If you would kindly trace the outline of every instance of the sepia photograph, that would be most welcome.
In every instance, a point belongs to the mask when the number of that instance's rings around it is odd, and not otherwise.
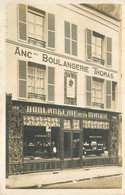
[[[123,18],[123,11],[124,6],[122,1],[107,1],[98,2],[80,1],[60,1],[56,2],[36,1],[31,0],[27,1],[9,1],[4,4],[5,12],[5,56],[4,75],[5,73],[4,94],[5,117],[3,122],[5,129],[5,140],[4,144],[5,168],[4,175],[5,179],[4,192],[2,191],[2,195],[17,194],[30,194],[34,193],[63,194],[71,190],[72,194],[88,194],[119,195],[124,194],[123,189],[123,160],[122,156],[123,140],[123,126],[122,113],[123,109],[122,98],[124,91],[123,67],[122,50],[123,40],[122,35],[124,27]]]

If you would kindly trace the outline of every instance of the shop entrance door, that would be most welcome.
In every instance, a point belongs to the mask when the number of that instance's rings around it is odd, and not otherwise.
[[[82,142],[81,138],[82,140],[81,132],[79,131],[64,131],[63,147],[64,157],[64,168],[79,167],[81,166],[82,152],[81,147],[82,149]]]

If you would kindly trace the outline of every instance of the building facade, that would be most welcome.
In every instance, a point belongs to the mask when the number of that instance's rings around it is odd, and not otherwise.
[[[7,4],[7,10],[6,60],[6,116],[7,120],[6,137],[7,148],[6,157],[6,167],[8,175],[50,170],[88,166],[113,164],[117,166],[119,159],[119,152],[118,148],[120,116],[121,109],[121,95],[119,92],[121,88],[120,37],[120,21],[110,17],[84,5],[69,4],[65,5],[59,4],[46,5],[40,4],[33,5],[15,4]]]

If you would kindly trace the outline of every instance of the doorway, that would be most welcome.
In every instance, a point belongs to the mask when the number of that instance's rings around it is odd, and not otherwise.
[[[63,157],[65,158],[63,158],[64,162],[64,168],[79,167],[81,165],[82,157],[82,137],[81,133],[83,132],[76,130],[78,131],[69,130],[71,131],[64,131],[63,136],[64,134],[63,139],[63,155],[64,153]]]

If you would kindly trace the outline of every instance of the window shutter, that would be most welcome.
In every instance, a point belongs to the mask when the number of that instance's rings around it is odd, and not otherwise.
[[[54,87],[55,83],[55,78],[54,80],[55,74],[55,69],[52,67],[48,67],[48,101],[54,101],[54,91],[55,85]]]
[[[18,17],[18,21],[19,35],[19,39],[26,41],[27,39],[27,33],[26,18],[26,5],[20,4],[19,5],[19,10]]]
[[[26,62],[24,61],[19,60],[19,97],[24,98],[26,98]]]
[[[86,104],[87,106],[91,106],[91,77],[90,76],[86,76]]]
[[[106,108],[111,108],[111,81],[106,81]]]
[[[48,13],[48,47],[53,48],[55,48],[55,15],[53,14]]]
[[[77,26],[73,24],[72,25],[72,55],[78,56],[77,55]]]
[[[92,31],[88,29],[86,29],[86,58],[90,60],[92,59]]]
[[[108,38],[107,36],[107,65],[111,66],[112,64],[112,38]]]
[[[66,53],[70,54],[70,23],[65,21],[65,53]]]

